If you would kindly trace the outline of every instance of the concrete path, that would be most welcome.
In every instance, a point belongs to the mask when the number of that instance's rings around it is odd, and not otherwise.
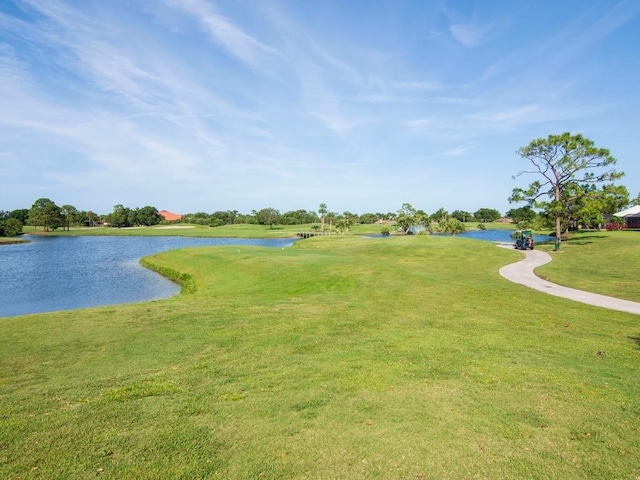
[[[640,303],[569,288],[552,283],[537,277],[534,273],[534,269],[551,261],[551,257],[548,253],[538,250],[528,250],[522,252],[526,255],[524,260],[502,267],[499,272],[501,276],[511,281],[548,294],[569,299],[591,305],[640,315]],[[500,247],[513,249],[513,244],[501,244]]]

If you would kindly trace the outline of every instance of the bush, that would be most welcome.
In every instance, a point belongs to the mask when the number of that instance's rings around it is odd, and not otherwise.
[[[384,235],[389,235],[390,233],[390,232],[389,228],[385,226],[381,230],[381,234]]]
[[[5,220],[0,220],[0,236],[12,237],[23,233],[23,225],[21,221],[15,218],[9,218]]]
[[[477,226],[478,229],[482,230],[486,230],[486,226],[482,223],[479,223]]]
[[[615,223],[611,222],[613,223],[608,223],[606,226],[606,230],[609,231],[625,230],[628,228],[626,224],[627,223]]]

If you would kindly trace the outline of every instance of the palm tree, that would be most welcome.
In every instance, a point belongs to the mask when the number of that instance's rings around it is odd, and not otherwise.
[[[344,235],[345,230],[348,230],[348,223],[347,219],[343,216],[340,216],[336,218],[335,224],[337,229]]]
[[[336,218],[337,214],[336,212],[328,212],[327,211],[326,216],[329,220],[330,232],[333,228],[333,220]]]
[[[325,230],[324,221],[325,223],[325,215],[326,215],[328,211],[327,209],[327,205],[324,203],[320,203],[318,212],[320,215],[322,232],[323,231]]]

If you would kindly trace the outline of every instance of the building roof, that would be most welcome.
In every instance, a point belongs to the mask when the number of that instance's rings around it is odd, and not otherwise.
[[[615,215],[613,216],[620,217],[625,217],[629,215],[631,215],[640,214],[640,205],[638,205],[621,211],[613,214]]]
[[[164,210],[162,210],[157,213],[161,216],[167,221],[171,221],[178,220],[182,219],[182,215]]]

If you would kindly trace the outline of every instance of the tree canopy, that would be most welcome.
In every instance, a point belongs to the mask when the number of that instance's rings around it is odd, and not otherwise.
[[[481,208],[474,213],[475,219],[484,223],[488,222],[492,222],[500,218],[502,216],[498,210],[489,208]]]
[[[9,237],[21,234],[23,230],[23,223],[19,219],[14,217],[8,212],[0,210],[0,237]]]
[[[466,211],[460,210],[456,210],[451,213],[451,217],[456,219],[463,223],[474,220],[474,215],[471,213]]]
[[[70,226],[76,222],[79,213],[75,207],[71,205],[63,205],[60,209],[60,213],[62,220],[62,226],[68,230],[70,230]]]
[[[510,218],[520,227],[524,228],[530,226],[534,220],[536,216],[536,212],[532,209],[530,205],[526,205],[518,208],[513,208],[506,212],[506,216]]]
[[[456,218],[452,217],[451,218],[445,219],[440,220],[437,224],[431,226],[431,231],[435,232],[452,234],[450,235],[454,236],[458,233],[462,233],[466,231],[466,228],[464,223]]]
[[[574,184],[567,188],[565,195],[573,199],[568,203],[561,223],[569,229],[576,228],[580,225],[587,228],[596,228],[604,223],[604,214],[612,214],[625,208],[629,203],[629,195],[626,187],[609,184],[605,185],[600,188],[593,184]]]
[[[416,209],[412,205],[408,203],[404,203],[401,208],[398,212],[396,220],[396,225],[398,229],[402,230],[403,233],[407,233],[409,229],[416,221],[415,217],[416,215]]]
[[[36,200],[29,211],[28,223],[34,226],[42,226],[45,231],[54,230],[59,227],[62,223],[61,209],[51,200],[47,198],[41,198]]]
[[[520,148],[517,152],[521,157],[529,161],[532,168],[518,173],[514,178],[527,174],[533,174],[543,178],[534,181],[526,188],[514,188],[509,199],[510,202],[527,202],[530,206],[542,209],[545,214],[553,217],[555,222],[556,248],[559,248],[563,226],[563,220],[569,216],[568,211],[577,199],[578,185],[610,182],[622,177],[623,173],[617,172],[611,167],[616,164],[616,160],[607,149],[595,147],[594,142],[578,134],[563,133],[531,141],[529,145]]]
[[[266,207],[255,213],[255,217],[260,225],[269,225],[270,228],[277,224],[280,224],[280,213],[277,209],[270,207]]]

